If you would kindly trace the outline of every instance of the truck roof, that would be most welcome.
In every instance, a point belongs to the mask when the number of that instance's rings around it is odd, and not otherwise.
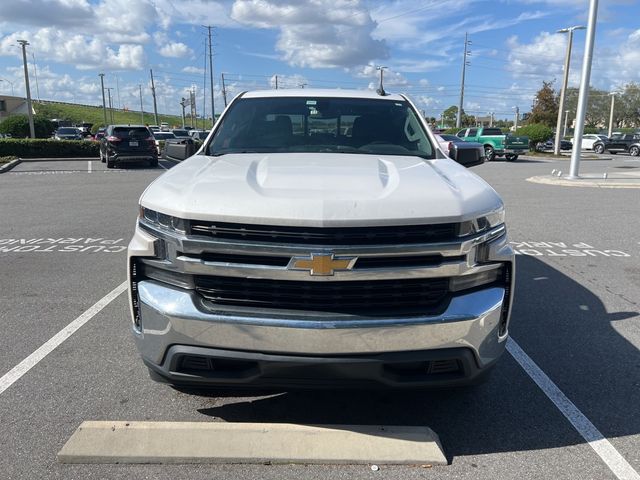
[[[242,95],[242,98],[262,98],[285,97],[306,97],[359,98],[376,99],[396,101],[405,101],[404,96],[397,94],[389,94],[384,96],[378,95],[374,90],[326,89],[303,89],[278,89],[249,91]]]

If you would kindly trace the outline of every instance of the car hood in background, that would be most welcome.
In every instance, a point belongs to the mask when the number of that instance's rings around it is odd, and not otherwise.
[[[502,207],[502,202],[496,192],[477,176],[451,160],[426,160],[413,156],[404,156],[321,153],[257,153],[253,154],[229,154],[217,157],[198,155],[192,157],[168,171],[149,186],[141,198],[141,205],[179,218],[254,224],[328,227],[332,226],[383,225],[457,222],[467,220]]]

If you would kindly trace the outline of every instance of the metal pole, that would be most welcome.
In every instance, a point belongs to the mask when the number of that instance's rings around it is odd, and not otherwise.
[[[514,130],[514,134],[517,135],[518,124],[519,118],[519,108],[517,105],[515,108],[515,115]]]
[[[104,89],[105,91],[104,84],[104,73],[99,73],[101,84],[102,98],[103,110],[105,127],[106,127],[108,122],[107,117],[106,104],[105,100],[105,96]]]
[[[462,119],[462,113],[464,97],[464,89],[466,68],[467,62],[467,58],[468,54],[467,49],[469,43],[468,38],[468,33],[465,33],[464,51],[463,56],[463,61],[461,81],[460,97],[456,121],[456,128],[460,128]]]
[[[583,61],[579,95],[576,119],[576,125],[574,137],[574,144],[581,145],[583,136],[585,115],[586,113],[589,90],[590,77],[594,44],[598,4],[598,0],[590,0],[590,4],[584,56]],[[581,148],[574,148],[572,151],[570,170],[568,178],[573,179],[579,178],[579,167]]]
[[[151,85],[152,94],[153,98],[154,116],[155,124],[159,126],[157,109],[156,94],[155,90],[154,79],[152,69],[150,69]]]
[[[569,70],[573,36],[574,28],[559,30],[558,32],[568,31],[569,37],[566,52],[564,67],[563,81],[561,89],[558,112],[554,148],[554,155],[560,155],[561,137],[560,139],[562,116],[564,109],[565,97],[568,81]]]
[[[18,42],[22,47],[24,70],[25,80],[25,84],[27,100],[28,117],[30,132],[30,138],[35,138],[35,132],[31,98],[29,82],[29,77],[27,64],[26,47],[29,43],[25,40],[18,40]]]
[[[613,92],[609,94],[611,97],[611,106],[609,124],[608,133],[608,137],[611,137],[613,130],[613,124],[614,110],[615,96],[615,92]]]
[[[564,125],[563,137],[566,137],[567,133],[567,126],[569,110],[566,110],[565,112]]]
[[[212,56],[211,30],[213,28],[210,26],[208,26],[209,55],[210,84],[211,106],[212,124],[212,128],[215,123],[215,115],[214,94],[213,71]],[[203,124],[203,130],[205,129]]]
[[[108,93],[108,101],[110,116],[111,124],[115,123],[114,122],[113,115],[112,101],[111,94],[112,87],[107,87],[106,89]]]
[[[39,88],[37,72],[37,66],[34,52],[32,52],[32,56],[34,64],[34,73],[36,85],[36,89],[38,101],[38,102],[42,101],[40,99]]]
[[[185,105],[186,99],[184,98],[182,98],[180,104],[182,108],[182,126],[183,130],[185,126],[185,109],[186,103]]]
[[[279,76],[275,75],[275,88],[277,91],[278,87],[278,77]]]
[[[140,83],[139,86],[140,99],[141,113],[141,125],[145,125],[144,118],[143,99],[142,94],[142,86]]]
[[[488,126],[493,127],[494,119],[494,112],[491,112],[490,115],[490,125]]]
[[[225,82],[224,73],[221,74],[222,92],[224,101],[225,109],[227,105],[227,95]]]
[[[121,109],[122,104],[121,103],[119,89],[119,80],[117,75],[115,76],[116,80],[116,84],[117,102],[117,108],[120,109]]]

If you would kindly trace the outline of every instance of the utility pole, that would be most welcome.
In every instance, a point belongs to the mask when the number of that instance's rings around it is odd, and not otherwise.
[[[212,127],[215,123],[215,116],[214,95],[213,70],[212,57],[212,51],[211,34],[212,26],[207,26],[208,32],[209,59],[210,81],[211,103]],[[205,129],[203,124],[203,130]],[[226,106],[226,100],[225,103]]]
[[[584,29],[587,27],[581,26],[574,26],[572,27],[564,28],[557,31],[557,33],[569,33],[569,36],[566,53],[564,68],[563,82],[560,95],[555,139],[554,148],[554,155],[560,155],[561,139],[560,135],[562,118],[565,104],[565,98],[568,81],[571,52],[572,48],[573,36],[574,31]]]
[[[614,107],[615,101],[615,96],[618,92],[612,92],[608,94],[611,96],[611,106],[609,124],[608,133],[608,137],[611,137],[613,130]]]
[[[377,90],[375,91],[380,95],[386,95],[386,93],[383,86],[383,73],[388,67],[380,65],[379,64],[376,68],[380,73],[380,77],[379,86]]]
[[[224,101],[225,109],[227,105],[227,95],[225,82],[224,73],[221,73],[221,77],[222,91]]]
[[[518,135],[517,134],[517,132],[519,117],[519,107],[517,106],[515,106],[515,115],[514,130],[514,134]]]
[[[191,126],[194,127],[194,120],[197,116],[196,96],[195,85],[192,85],[192,89],[190,92],[191,115]]]
[[[567,126],[569,110],[565,110],[564,126],[563,137],[566,137],[567,133]]]
[[[142,94],[142,86],[140,83],[139,86],[140,99],[141,115],[141,125],[145,125],[144,118],[143,99]]]
[[[185,115],[186,99],[183,97],[182,96],[180,104],[182,108],[182,127],[184,130],[185,124]]]
[[[576,118],[576,125],[573,140],[574,145],[581,145],[584,131],[584,123],[587,107],[591,69],[595,37],[596,24],[598,5],[598,0],[590,0],[587,31],[580,86]],[[569,179],[579,179],[580,148],[572,149]]]
[[[278,87],[278,77],[279,76],[275,75],[275,88],[277,91]]]
[[[468,49],[468,46],[472,43],[468,38],[468,33],[465,33],[465,37],[463,59],[460,95],[459,103],[456,121],[456,129],[461,127],[464,96],[464,86],[465,82],[466,66],[469,65],[467,58],[471,53]]]
[[[121,99],[120,101],[119,84],[119,80],[117,75],[115,76],[116,80],[116,84],[117,102],[117,108],[120,109],[122,108]]]
[[[154,80],[152,69],[150,69],[151,87],[152,95],[153,99],[154,115],[155,125],[159,125],[157,109],[156,94]]]
[[[32,57],[34,65],[34,72],[36,85],[36,89],[38,101],[40,103],[41,100],[40,99],[39,89],[37,71],[37,66],[34,52],[32,52]]]
[[[490,125],[488,126],[493,127],[494,119],[494,112],[490,112]]]
[[[106,104],[105,100],[105,96],[104,89],[105,91],[104,82],[104,73],[99,73],[101,83],[102,99],[103,110],[105,127],[106,127],[108,122],[107,117]]]
[[[26,47],[29,43],[25,40],[18,40],[18,42],[22,47],[25,82],[27,100],[28,118],[30,130],[30,138],[35,138],[35,132],[31,98],[29,82],[29,77],[27,64]]]
[[[110,87],[105,88],[108,92],[108,102],[109,108],[111,125],[112,124],[114,123],[113,114],[112,102],[111,91],[114,88]]]

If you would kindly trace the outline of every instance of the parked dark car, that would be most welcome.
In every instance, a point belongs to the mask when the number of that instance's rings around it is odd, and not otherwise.
[[[82,140],[83,138],[82,132],[76,127],[60,127],[55,131],[53,139],[58,140]]]
[[[618,133],[613,135],[606,141],[598,141],[593,144],[593,149],[596,153],[601,154],[607,152],[611,154],[615,154],[619,152],[624,153],[629,153],[630,155],[637,156],[640,154],[640,134],[624,134]]]
[[[552,137],[544,142],[539,142],[536,146],[536,150],[539,152],[550,150],[554,150],[555,146],[555,137]],[[567,140],[561,139],[560,142],[560,150],[572,150],[573,146],[572,142]]]
[[[106,130],[105,135],[100,141],[100,158],[102,162],[106,162],[108,168],[113,168],[123,163],[147,161],[151,167],[157,167],[158,163],[158,155],[155,140],[150,131],[146,126],[140,125],[109,125]]]
[[[438,135],[436,134],[436,139],[443,150],[448,154],[450,158],[463,165],[469,167],[482,164],[486,159],[485,154],[484,145],[476,142],[467,142],[463,140],[455,135],[444,134]]]

